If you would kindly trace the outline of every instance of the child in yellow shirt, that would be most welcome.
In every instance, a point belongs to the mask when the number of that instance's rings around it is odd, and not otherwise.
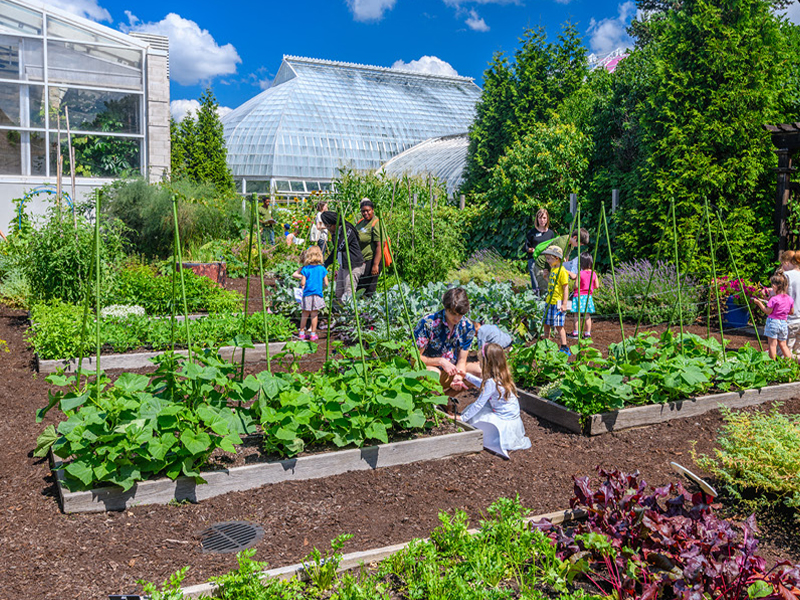
[[[542,252],[550,268],[550,274],[546,299],[546,311],[544,321],[544,332],[545,338],[549,338],[551,328],[555,327],[559,337],[560,351],[570,355],[570,351],[567,345],[567,338],[564,326],[566,314],[570,307],[568,287],[570,278],[568,272],[562,267],[563,251],[559,246],[551,246]]]

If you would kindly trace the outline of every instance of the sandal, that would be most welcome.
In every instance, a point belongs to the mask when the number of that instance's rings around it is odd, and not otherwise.
[[[574,330],[574,331],[570,333],[568,337],[575,338],[579,337],[578,331],[576,330]]]
[[[591,339],[592,335],[590,334],[592,333],[586,332],[583,333],[583,338],[586,339]]]

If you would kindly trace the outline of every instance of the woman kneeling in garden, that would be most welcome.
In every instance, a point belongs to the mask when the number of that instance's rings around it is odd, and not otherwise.
[[[439,373],[442,385],[448,395],[454,395],[466,389],[463,373],[470,372],[476,375],[480,375],[480,367],[475,363],[467,364],[468,353],[475,336],[475,329],[471,321],[465,317],[471,307],[465,289],[459,288],[448,289],[443,298],[444,309],[420,320],[414,330],[414,336],[421,353],[421,358],[427,369]]]

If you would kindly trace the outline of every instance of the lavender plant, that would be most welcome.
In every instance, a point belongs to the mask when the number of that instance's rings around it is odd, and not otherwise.
[[[620,304],[620,310],[623,319],[638,320],[641,310],[643,313],[642,322],[652,324],[678,320],[678,279],[675,265],[660,260],[654,265],[647,259],[642,260],[620,263],[615,272],[617,292]],[[699,300],[701,289],[696,280],[681,273],[681,288],[683,317],[685,322],[693,322],[697,317],[700,310]],[[614,292],[614,279],[609,272],[602,277],[601,286],[594,294],[595,305],[598,314],[617,315],[617,307]],[[648,283],[652,273],[652,280],[648,289]]]

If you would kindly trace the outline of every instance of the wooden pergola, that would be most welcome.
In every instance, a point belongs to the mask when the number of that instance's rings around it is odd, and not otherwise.
[[[789,232],[787,222],[788,204],[791,197],[797,198],[797,194],[800,189],[800,184],[791,181],[791,174],[797,170],[792,165],[793,156],[800,150],[800,123],[790,123],[775,125],[764,125],[765,129],[771,134],[771,139],[778,157],[775,216],[775,232],[778,239],[778,252],[789,249]]]

